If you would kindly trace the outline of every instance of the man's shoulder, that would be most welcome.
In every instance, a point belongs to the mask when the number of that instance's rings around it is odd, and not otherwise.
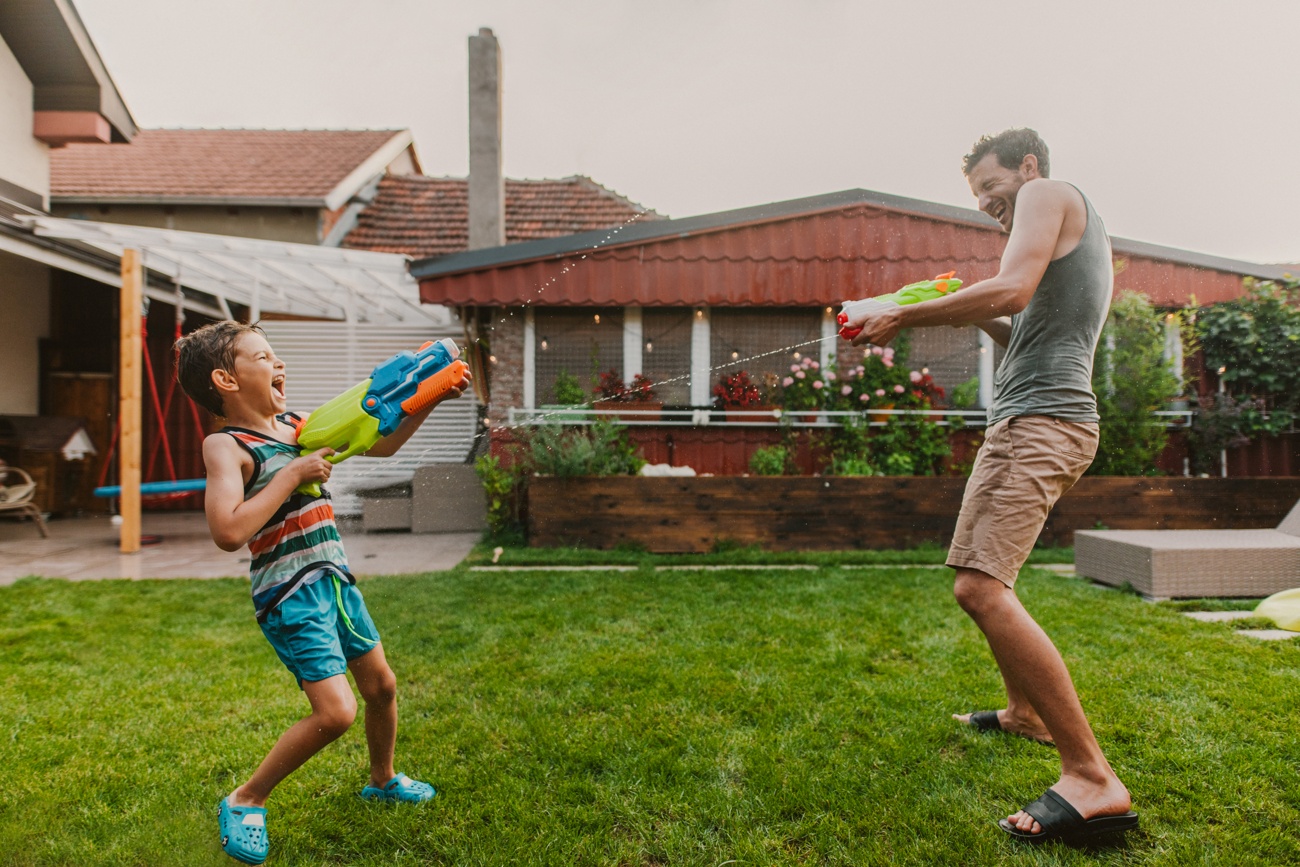
[[[1076,204],[1081,207],[1085,204],[1085,198],[1080,190],[1074,185],[1065,181],[1049,178],[1036,178],[1027,182],[1022,186],[1019,195],[1028,194],[1033,197],[1041,198],[1048,201],[1058,200],[1064,203]]]

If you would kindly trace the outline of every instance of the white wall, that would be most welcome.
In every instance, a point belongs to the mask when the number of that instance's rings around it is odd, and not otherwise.
[[[50,271],[46,266],[0,252],[0,414],[35,415],[39,409],[39,339],[49,335]]]
[[[50,173],[48,147],[33,137],[33,86],[7,45],[0,38],[0,178],[39,194],[48,202]]]

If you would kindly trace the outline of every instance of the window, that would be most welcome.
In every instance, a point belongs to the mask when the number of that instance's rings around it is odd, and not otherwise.
[[[820,353],[822,308],[714,308],[710,315],[710,390],[724,376],[744,369],[760,388],[788,369],[796,354],[817,357]]]
[[[642,372],[654,382],[657,398],[666,404],[689,406],[690,396],[692,310],[688,308],[645,308],[642,312],[643,342],[641,349]]]
[[[554,402],[553,388],[561,371],[573,375],[589,393],[593,390],[599,373],[612,369],[623,375],[623,308],[536,308],[535,315],[536,396],[539,405]]]

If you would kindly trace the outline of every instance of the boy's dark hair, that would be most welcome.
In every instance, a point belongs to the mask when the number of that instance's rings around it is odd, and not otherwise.
[[[200,405],[216,416],[224,416],[223,402],[212,381],[212,372],[219,369],[233,371],[235,362],[235,344],[240,337],[248,333],[264,334],[259,326],[226,320],[204,326],[179,339],[175,345],[177,351],[176,376],[183,391]]]
[[[1035,130],[1027,128],[1015,128],[1006,130],[993,136],[983,136],[963,159],[963,173],[968,176],[977,164],[990,152],[996,155],[999,164],[1004,168],[1013,170],[1018,169],[1027,154],[1034,154],[1037,159],[1039,174],[1045,178],[1049,177],[1049,156],[1047,146]]]

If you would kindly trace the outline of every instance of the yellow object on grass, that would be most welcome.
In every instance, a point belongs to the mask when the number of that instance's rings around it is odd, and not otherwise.
[[[1277,593],[1263,600],[1256,608],[1254,612],[1257,616],[1271,619],[1281,629],[1300,633],[1300,588],[1294,588]]]

